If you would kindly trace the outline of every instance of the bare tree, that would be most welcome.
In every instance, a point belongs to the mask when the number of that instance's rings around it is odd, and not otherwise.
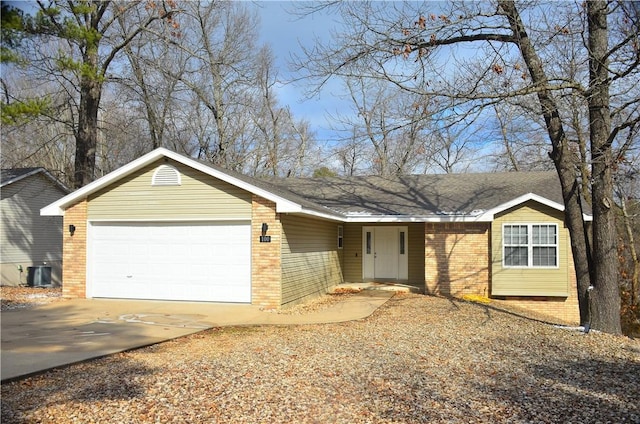
[[[74,135],[77,122],[77,102],[73,95],[74,90],[72,85],[59,75],[48,74],[40,79],[40,70],[24,66],[9,66],[11,70],[3,74],[3,95],[20,103],[32,98],[46,99],[47,107],[27,119],[23,119],[4,124],[2,130],[2,154],[0,158],[4,168],[22,167],[45,167],[70,188],[74,184]],[[51,46],[41,46],[43,52],[60,46],[56,43]]]
[[[362,158],[358,161],[365,167],[362,172],[385,176],[406,174],[414,171],[415,167],[427,157],[427,134],[426,127],[430,117],[423,101],[415,98],[408,93],[399,92],[391,85],[383,81],[369,81],[356,77],[344,79],[345,95],[352,106],[352,114],[329,116],[334,121],[333,128],[346,135],[339,142],[347,146],[337,146],[335,150],[339,153],[347,174],[355,172],[357,155]]]
[[[591,320],[592,327],[614,333],[620,333],[620,301],[617,282],[616,233],[614,224],[612,172],[615,147],[629,130],[640,121],[640,97],[637,83],[640,63],[638,7],[631,2],[586,2],[584,6],[565,3],[516,3],[512,1],[500,0],[493,2],[455,3],[439,4],[347,2],[324,4],[319,7],[337,7],[345,21],[344,29],[328,45],[303,47],[298,69],[317,81],[316,90],[332,76],[351,78],[355,76],[390,81],[401,89],[431,98],[443,97],[451,100],[445,107],[471,113],[508,99],[527,99],[543,120],[553,160],[563,191],[566,220],[571,236],[572,249],[578,282],[578,293],[582,323]],[[593,211],[592,247],[583,217],[581,195],[584,171],[580,169],[581,156],[587,156],[571,137],[569,121],[574,117],[563,115],[561,100],[567,93],[582,97],[582,102],[575,102],[574,107],[586,107],[589,116],[588,183]],[[563,55],[555,41],[561,38],[574,53]],[[573,61],[570,67],[557,66],[563,56]],[[464,46],[473,46],[473,53],[461,52]],[[592,285],[590,317],[588,294]]]
[[[92,181],[94,177],[99,124],[98,117],[99,109],[104,86],[108,78],[108,71],[125,47],[148,27],[157,21],[172,21],[176,11],[173,0],[145,7],[141,2],[104,2],[62,1],[55,0],[49,2],[37,1],[38,13],[27,30],[34,38],[33,42],[40,44],[52,39],[60,40],[66,44],[66,49],[59,50],[56,54],[43,58],[51,71],[67,75],[75,90],[78,101],[77,123],[75,129],[74,187],[80,187]],[[134,22],[124,31],[114,31],[114,22],[120,17],[140,8],[147,10],[143,20]]]
[[[165,146],[167,142],[166,138],[176,138],[177,134],[171,131],[180,120],[174,112],[181,109],[181,97],[184,87],[179,83],[188,59],[184,51],[175,47],[173,38],[179,29],[174,27],[170,34],[147,31],[125,47],[124,51],[129,66],[124,68],[121,76],[118,81],[121,93],[129,100],[130,107],[143,116],[139,117],[145,121],[150,144],[149,149]],[[118,22],[120,30],[126,33],[127,21],[130,17],[119,16]]]
[[[287,176],[301,176],[308,170],[309,152],[315,148],[315,138],[308,122],[303,120],[296,120],[289,107],[281,106],[277,94],[277,87],[281,84],[275,70],[273,53],[269,47],[264,46],[256,56],[258,71],[256,78],[258,96],[254,100],[255,105],[250,112],[255,130],[253,149],[251,153],[253,160],[252,175]]]
[[[205,131],[197,131],[192,134],[198,138],[199,157],[230,168],[238,168],[238,163],[234,160],[234,156],[242,156],[242,152],[234,152],[234,148],[242,145],[241,141],[245,127],[247,103],[256,73],[253,54],[256,50],[257,30],[259,22],[257,16],[241,3],[215,2],[186,2],[184,14],[181,16],[182,34],[179,46],[189,56],[184,70],[179,74],[166,70],[173,77],[180,80],[193,94],[192,107],[197,110],[196,115],[205,119],[198,124]]]
[[[530,171],[535,170],[548,170],[553,169],[553,165],[548,156],[548,142],[544,137],[544,127],[540,123],[528,116],[523,117],[523,108],[505,101],[498,104],[494,104],[491,108],[494,113],[494,117],[488,118],[488,137],[491,141],[495,140],[494,151],[490,156],[496,170]]]

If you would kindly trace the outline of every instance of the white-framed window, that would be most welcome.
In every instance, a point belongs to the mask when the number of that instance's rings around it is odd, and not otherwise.
[[[337,245],[338,249],[342,249],[343,247],[343,226],[339,224],[338,228],[337,241]]]
[[[503,267],[512,267],[549,268],[558,268],[558,224],[503,224]]]

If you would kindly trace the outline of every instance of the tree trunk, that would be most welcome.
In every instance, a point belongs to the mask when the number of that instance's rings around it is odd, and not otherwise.
[[[76,189],[82,187],[95,180],[96,151],[98,132],[98,114],[102,84],[99,78],[95,76],[83,75],[80,86],[80,101],[78,113],[78,128],[76,134],[75,161],[75,168],[74,185]]]
[[[552,148],[550,155],[556,168],[562,188],[562,193],[565,206],[565,221],[570,234],[572,251],[575,267],[577,282],[577,287],[581,324],[587,324],[589,317],[589,300],[588,289],[591,283],[590,266],[590,251],[587,232],[583,218],[579,185],[576,168],[576,159],[569,148],[567,138],[564,131],[557,106],[549,90],[545,89],[549,84],[540,59],[535,50],[513,1],[498,1],[501,11],[508,19],[519,49],[528,69],[534,84],[541,88],[537,95],[541,106]]]
[[[613,190],[612,167],[613,163],[610,139],[611,129],[609,87],[607,63],[608,45],[608,33],[607,22],[608,8],[606,2],[587,1],[590,90],[591,94],[588,98],[590,125],[590,134],[592,165],[593,250],[594,248],[592,284],[594,288],[591,294],[591,321],[594,328],[610,333],[621,334],[620,309],[620,297],[618,279],[615,217],[613,207]]]

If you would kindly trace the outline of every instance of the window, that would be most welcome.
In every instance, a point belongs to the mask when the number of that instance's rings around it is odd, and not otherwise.
[[[342,249],[343,247],[343,226],[338,226],[338,237],[337,241],[338,245],[338,249]]]
[[[366,234],[366,254],[371,254],[372,246],[372,233],[369,231],[367,231]]]
[[[517,225],[503,225],[503,262],[505,267],[558,267],[558,228],[556,224],[519,224]]]
[[[399,236],[400,234],[400,241],[399,239],[400,247],[400,254],[403,255],[405,254],[405,233],[404,231],[400,231]]]

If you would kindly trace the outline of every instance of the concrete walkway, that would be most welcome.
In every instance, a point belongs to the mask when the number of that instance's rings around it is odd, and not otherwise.
[[[26,309],[1,312],[1,380],[6,381],[42,372],[49,369],[150,345],[194,333],[210,328],[224,326],[265,325],[292,325],[334,323],[366,318],[393,296],[394,291],[376,290],[364,290],[359,293],[348,297],[322,310],[300,315],[269,312],[252,305],[212,303],[145,301],[101,299],[77,299]]]

